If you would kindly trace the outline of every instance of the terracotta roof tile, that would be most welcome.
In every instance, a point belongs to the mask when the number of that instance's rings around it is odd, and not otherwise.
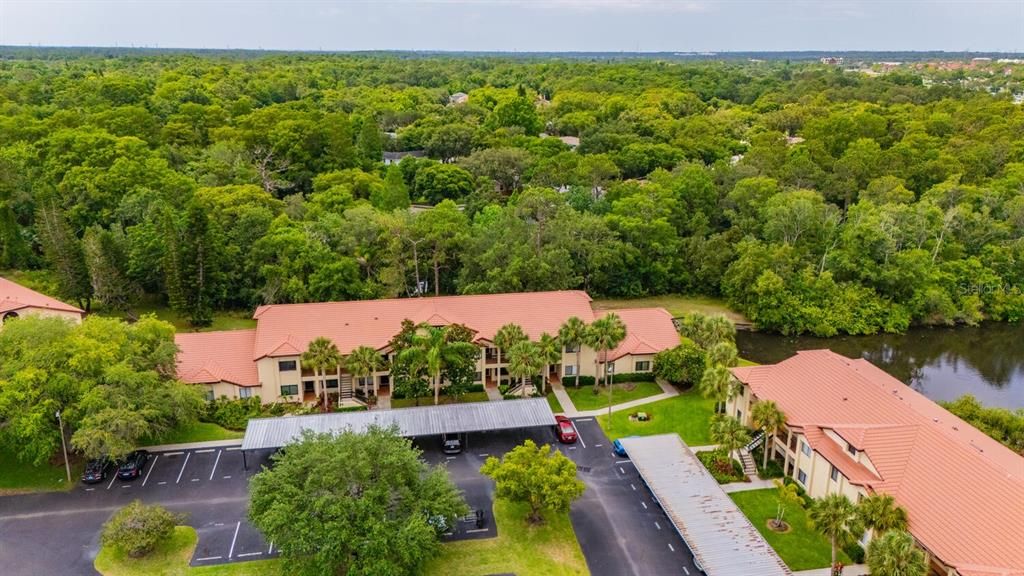
[[[70,312],[84,313],[81,309],[27,288],[0,276],[0,314],[25,308],[32,308],[49,309]]]
[[[627,355],[639,355],[654,354],[662,350],[672,348],[680,344],[680,337],[673,324],[671,315],[662,308],[636,308],[634,309],[625,309],[598,311],[594,315],[599,318],[613,312],[621,318],[627,329],[627,336],[620,345],[609,353],[609,357],[612,361]]]
[[[775,365],[733,369],[733,375],[750,386],[756,397],[774,400],[786,414],[790,424],[816,435],[814,429],[829,428],[864,451],[878,473],[877,479],[861,476],[856,481],[876,491],[892,494],[900,505],[907,509],[911,530],[920,542],[947,564],[961,568],[961,574],[1017,576],[1024,572],[1024,459],[865,360],[851,360],[827,350],[805,351]],[[827,458],[840,446],[817,437],[819,452]]]
[[[175,335],[175,341],[179,349],[177,357],[177,373],[180,380],[190,383],[205,383],[228,382],[242,386],[260,386],[255,363],[252,359],[252,352],[255,341],[256,330],[187,333],[179,333]]]

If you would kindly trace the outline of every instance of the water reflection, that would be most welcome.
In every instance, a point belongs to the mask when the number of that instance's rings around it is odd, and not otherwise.
[[[740,332],[736,339],[741,356],[760,363],[771,363],[779,361],[802,349],[829,348],[848,357],[863,357],[933,400],[951,400],[965,393],[974,394],[983,404],[1013,408],[1024,408],[1024,326],[992,323],[977,328],[919,328],[902,335],[884,335],[834,338],[790,337],[754,332]]]

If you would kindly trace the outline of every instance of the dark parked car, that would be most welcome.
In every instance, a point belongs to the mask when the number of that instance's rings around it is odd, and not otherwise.
[[[92,484],[101,482],[105,480],[107,476],[107,472],[110,462],[106,457],[103,457],[91,460],[87,463],[85,468],[81,477],[81,481],[86,484]]]
[[[149,453],[144,450],[136,450],[129,454],[119,465],[117,475],[121,480],[130,480],[140,477],[148,460]]]
[[[556,433],[560,442],[566,444],[571,444],[577,442],[578,436],[575,427],[570,419],[562,415],[555,416],[556,422]]]
[[[445,436],[442,440],[442,452],[447,455],[455,455],[462,452],[461,440],[457,437],[451,437]]]

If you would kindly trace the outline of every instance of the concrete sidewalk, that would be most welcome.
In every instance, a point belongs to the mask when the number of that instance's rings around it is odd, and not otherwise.
[[[562,407],[564,414],[569,417],[593,417],[608,413],[608,408],[584,411],[577,411],[570,397],[561,383],[552,382],[552,389]],[[679,392],[669,384],[658,380],[656,382],[663,392],[659,394],[623,403],[612,405],[612,413],[633,408],[677,396]]]
[[[140,449],[144,449],[148,451],[155,452],[198,449],[209,448],[217,448],[239,446],[242,444],[242,438],[235,439],[187,443],[157,445],[140,447]]]
[[[725,484],[721,486],[724,492],[729,493],[745,491],[756,490],[771,488],[776,488],[772,480],[755,479],[749,482],[736,482]]]
[[[864,564],[858,564],[856,565],[848,565],[844,567],[842,572],[843,576],[860,576],[869,574],[868,566]],[[831,576],[831,568],[821,568],[817,569],[807,570],[794,572],[794,576]]]

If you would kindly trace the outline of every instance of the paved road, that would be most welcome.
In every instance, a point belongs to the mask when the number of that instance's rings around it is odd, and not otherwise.
[[[92,565],[98,546],[99,529],[112,513],[133,499],[162,504],[173,511],[188,514],[187,523],[196,528],[200,539],[191,562],[194,566],[260,559],[276,555],[276,551],[246,520],[248,479],[267,461],[268,453],[249,455],[249,471],[243,470],[241,453],[231,447],[154,453],[143,477],[128,483],[114,479],[89,487],[79,485],[70,492],[0,497],[0,565],[5,576],[37,576],[42,574],[95,575]],[[577,463],[588,489],[572,508],[570,517],[593,576],[697,574],[690,554],[629,463],[613,456],[610,442],[592,418],[575,420],[581,441],[570,446],[558,444],[551,430],[541,429],[474,434],[464,438],[466,450],[453,458],[440,453],[440,439],[424,439],[417,442],[429,463],[445,463],[471,508],[487,510],[487,522],[480,528],[473,522],[458,522],[446,539],[450,540],[492,537],[496,535],[492,509],[494,484],[478,472],[487,456],[503,454],[529,437],[539,443],[551,443]]]

